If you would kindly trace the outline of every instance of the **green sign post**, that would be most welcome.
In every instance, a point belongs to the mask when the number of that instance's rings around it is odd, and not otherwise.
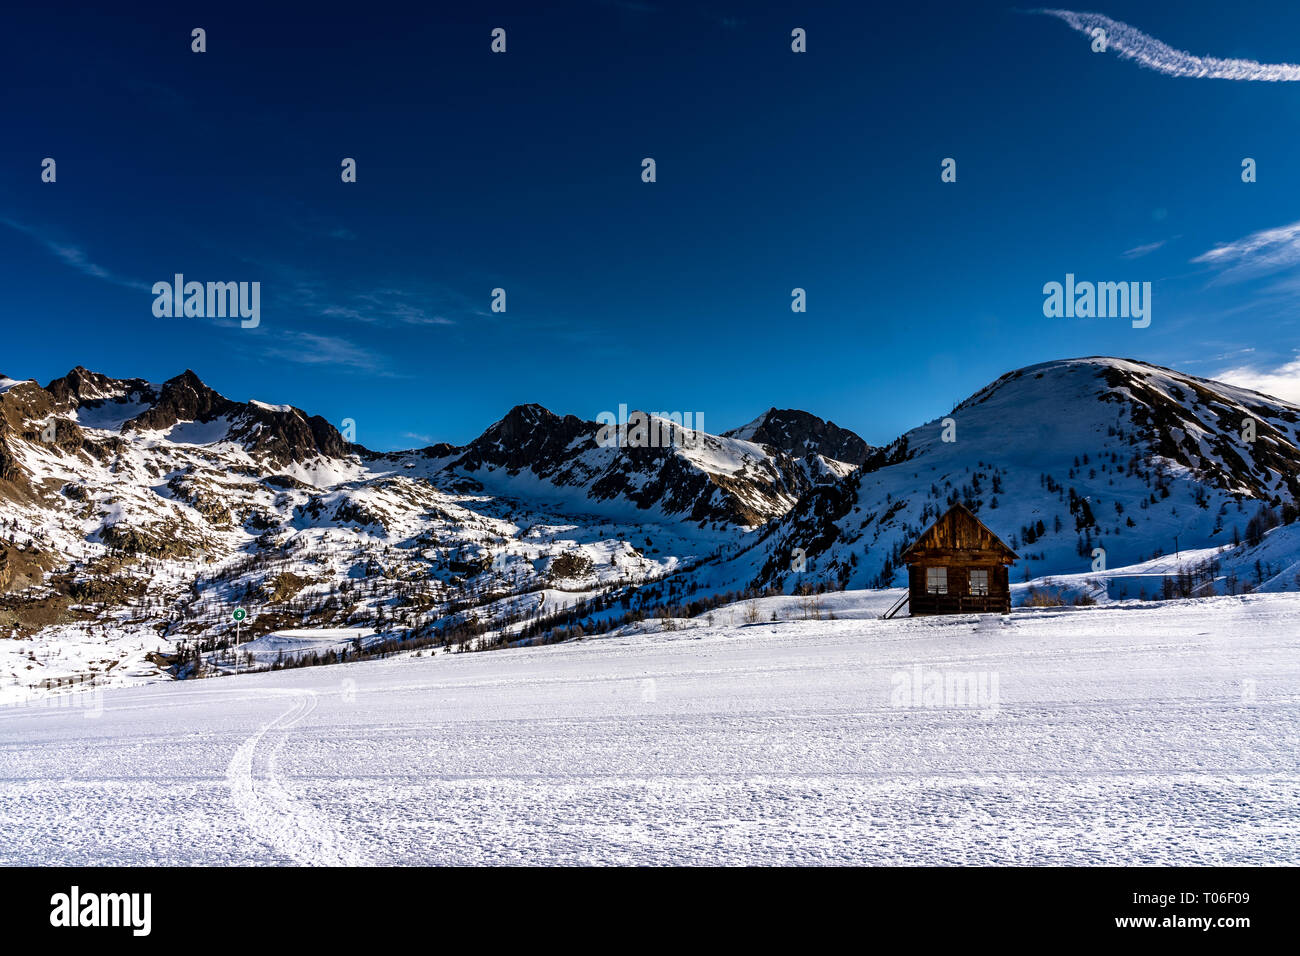
[[[242,608],[236,608],[233,612],[231,616],[236,625],[236,636],[234,652],[235,668],[235,673],[238,674],[238,651],[240,624],[247,616],[247,611]]]

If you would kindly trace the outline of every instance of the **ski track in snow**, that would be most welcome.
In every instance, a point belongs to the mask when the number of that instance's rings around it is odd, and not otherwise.
[[[1024,610],[1005,617],[877,620],[890,593],[826,595],[837,620],[768,620],[773,609],[798,607],[792,598],[762,599],[760,624],[685,622],[679,630],[477,654],[444,654],[105,691],[99,716],[32,703],[0,709],[0,863],[7,864],[798,864],[1024,864],[1247,865],[1300,863],[1300,595],[1276,594],[1123,607]],[[926,672],[998,674],[1000,698],[992,716],[959,707],[905,707],[890,701],[893,681],[919,664]]]
[[[252,834],[303,865],[348,866],[366,865],[368,861],[357,848],[349,846],[320,814],[288,793],[276,771],[276,759],[288,736],[287,732],[316,710],[318,699],[315,691],[289,691],[295,699],[293,704],[274,720],[264,725],[241,745],[230,762],[226,775],[232,801]],[[274,732],[274,742],[263,760],[266,772],[259,778],[255,770],[260,745],[270,732]]]

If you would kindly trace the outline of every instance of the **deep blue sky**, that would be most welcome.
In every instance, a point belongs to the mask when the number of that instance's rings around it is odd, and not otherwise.
[[[334,14],[328,4],[290,12],[222,4],[86,11],[55,4],[4,13],[5,148],[0,154],[0,373],[44,382],[79,364],[113,375],[161,381],[189,367],[228,397],[294,404],[333,420],[356,419],[359,442],[381,449],[469,439],[520,401],[590,418],[617,405],[703,413],[708,431],[740,425],[770,405],[807,408],[882,444],[1014,367],[1065,356],[1117,353],[1210,376],[1227,370],[1286,388],[1299,339],[1291,247],[1245,277],[1193,259],[1215,246],[1300,220],[1300,84],[1174,78],[1101,53],[1060,20],[993,3],[922,3],[885,11],[863,3],[673,4],[652,0],[546,4],[367,4]],[[1300,63],[1300,5],[1109,1],[1087,6],[1195,54]],[[152,315],[151,285],[178,272],[195,279],[262,282],[261,328]],[[1081,279],[1154,282],[1153,325],[1138,331],[1123,319],[1044,319],[1042,286],[1069,271]],[[508,53],[488,52],[492,27],[508,29]],[[809,53],[790,53],[790,29],[807,29]],[[358,183],[340,183],[342,157],[358,159]],[[807,315],[789,311],[792,287],[808,290]],[[940,160],[958,159],[958,183],[940,183]],[[491,289],[507,289],[508,313],[489,313]],[[1242,157],[1258,159],[1259,182],[1241,183]],[[190,53],[192,27],[207,29],[208,53]],[[39,181],[44,156],[58,160],[58,183]],[[640,182],[644,156],[658,160],[658,183]]]

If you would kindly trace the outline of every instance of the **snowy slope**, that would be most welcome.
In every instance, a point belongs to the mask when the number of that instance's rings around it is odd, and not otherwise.
[[[1271,594],[1119,607],[1019,610],[1005,617],[879,621],[875,615],[888,594],[837,594],[811,620],[795,597],[761,599],[758,624],[728,623],[725,608],[682,629],[487,654],[446,654],[103,692],[85,708],[35,703],[0,709],[0,864],[175,864],[1036,864],[1245,865],[1300,864],[1300,594]]]
[[[1012,586],[1014,603],[1019,604],[1029,600],[1034,593],[1055,595],[1069,601],[1082,594],[1101,602],[1130,599],[1160,599],[1293,591],[1300,591],[1300,522],[1265,530],[1259,542],[1190,549],[1121,567],[1083,573],[1048,575]]]
[[[746,552],[709,572],[716,583],[749,580],[791,588],[802,579],[851,586],[899,585],[907,579],[898,555],[953,502],[963,502],[1022,556],[1013,572],[1016,580],[1089,571],[1100,557],[1109,569],[1139,563],[1174,551],[1220,546],[1245,533],[1251,518],[1263,509],[1295,502],[1300,494],[1300,408],[1260,394],[1128,360],[1093,357],[1045,363],[1010,373],[960,404],[951,414],[910,431],[840,483],[816,490],[765,529]],[[802,576],[790,570],[797,549],[808,557]],[[1254,443],[1240,439],[1247,418],[1256,422]]]

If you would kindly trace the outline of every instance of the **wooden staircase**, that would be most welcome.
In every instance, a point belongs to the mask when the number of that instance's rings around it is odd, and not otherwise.
[[[910,598],[910,591],[908,591],[893,605],[881,616],[883,620],[888,620],[892,618],[908,605]]]

